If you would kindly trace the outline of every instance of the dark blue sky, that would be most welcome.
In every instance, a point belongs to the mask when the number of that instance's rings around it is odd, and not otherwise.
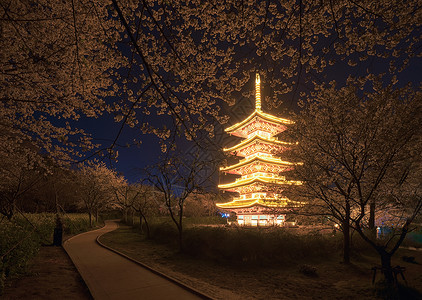
[[[116,149],[119,153],[117,162],[105,158],[106,162],[118,171],[123,173],[128,180],[133,182],[141,177],[141,170],[157,161],[161,152],[158,138],[152,135],[145,135],[138,129],[131,128],[125,126],[117,142],[120,146],[131,142],[135,139],[143,140],[141,145],[128,148],[117,146]],[[104,147],[110,146],[118,134],[121,124],[114,122],[113,116],[105,115],[97,119],[87,119],[82,121],[78,125],[83,127],[86,131],[92,134],[94,141],[103,144]],[[230,117],[228,124],[216,126],[221,130],[245,117],[252,112],[254,100],[252,97],[246,98],[239,95],[235,105],[231,107],[224,106],[221,111]],[[363,70],[363,65],[357,68],[351,69],[343,63],[340,63],[327,69],[321,76],[321,80],[328,82],[334,79],[340,83],[344,82],[349,74],[355,75],[351,71],[359,73]],[[422,76],[422,58],[413,59],[409,67],[399,75],[399,81],[401,86],[411,81],[416,87],[420,84],[420,80]],[[284,104],[284,108],[290,110],[297,110],[296,99],[292,99],[291,95],[285,95],[285,99],[280,99]],[[223,134],[215,138],[216,143],[220,145],[226,145],[232,138]],[[377,73],[382,72],[386,66],[385,63],[381,64],[371,64],[371,71]],[[254,75],[244,89],[254,90]],[[152,116],[152,122],[166,122],[166,120],[161,116]],[[261,92],[265,97],[266,91],[265,78],[261,85]],[[262,108],[266,110],[265,101]],[[277,114],[277,109],[271,112]],[[301,87],[306,90],[306,85]]]

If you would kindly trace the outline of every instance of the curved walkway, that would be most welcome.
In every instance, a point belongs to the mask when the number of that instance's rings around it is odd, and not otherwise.
[[[200,297],[172,282],[111,251],[100,246],[96,241],[97,237],[108,232],[115,230],[118,226],[115,221],[106,221],[106,225],[103,228],[78,235],[66,241],[63,246],[71,258],[87,285],[94,299],[158,299],[201,299]]]

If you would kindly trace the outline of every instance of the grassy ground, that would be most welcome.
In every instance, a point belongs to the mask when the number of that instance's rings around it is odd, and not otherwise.
[[[283,264],[259,266],[213,260],[196,259],[179,253],[162,244],[158,244],[144,239],[138,232],[127,226],[122,226],[117,230],[105,235],[100,239],[103,243],[124,253],[156,269],[204,292],[217,299],[361,299],[375,299],[372,283],[371,267],[379,264],[377,257],[373,256],[361,256],[353,258],[352,264],[346,266],[340,262],[340,255],[318,259],[301,259],[294,261],[287,261]],[[405,275],[409,286],[422,290],[422,252],[400,250],[393,264],[406,267]],[[399,258],[403,256],[414,256],[417,264],[405,262]]]

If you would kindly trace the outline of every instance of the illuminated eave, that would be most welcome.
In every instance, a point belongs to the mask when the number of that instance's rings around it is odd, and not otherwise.
[[[288,185],[300,185],[303,183],[300,181],[292,181],[286,180],[283,178],[260,176],[255,176],[257,177],[253,177],[242,179],[243,178],[238,179],[234,182],[226,184],[222,184],[218,185],[218,188],[223,189],[230,189],[244,186],[259,182],[262,183],[267,184]]]
[[[244,140],[238,144],[232,147],[228,148],[224,148],[223,151],[227,152],[231,152],[242,148],[247,145],[254,142],[255,140],[259,140],[269,144],[286,145],[295,145],[295,143],[292,143],[281,141],[275,138],[271,138],[271,139],[263,137],[259,135],[256,135],[252,137]]]
[[[279,165],[286,165],[290,166],[295,165],[297,164],[285,161],[282,161],[281,159],[270,157],[266,157],[254,156],[254,157],[247,159],[241,160],[239,163],[225,167],[220,167],[220,171],[226,171],[233,170],[240,167],[250,164],[257,160],[266,163],[274,164]]]
[[[287,119],[274,116],[263,112],[259,109],[255,109],[255,111],[244,120],[241,122],[235,124],[225,129],[226,133],[230,133],[237,130],[237,129],[241,128],[246,125],[253,120],[254,117],[258,116],[265,120],[278,125],[279,124],[285,124],[289,125],[295,123],[292,121]]]
[[[216,206],[223,209],[227,209],[246,208],[258,205],[266,207],[274,207],[272,208],[279,207],[277,208],[286,207],[301,207],[304,203],[296,201],[289,200],[288,198],[266,198],[264,199],[248,199],[234,200],[230,202],[224,203],[217,203]]]

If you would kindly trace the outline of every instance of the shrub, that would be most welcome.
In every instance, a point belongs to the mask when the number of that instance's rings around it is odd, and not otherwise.
[[[76,234],[87,231],[91,228],[89,224],[89,216],[86,214],[70,214],[62,217],[62,218],[64,233],[67,234],[71,235]],[[97,224],[94,219],[93,222],[93,226],[94,226],[98,225]]]
[[[299,272],[305,275],[305,276],[312,277],[318,277],[317,270],[315,267],[305,264],[299,266]]]
[[[210,227],[186,228],[184,236],[184,246],[186,254],[197,257],[214,260],[223,261],[230,263],[239,263],[267,265],[278,264],[285,264],[294,261],[307,260],[317,258],[327,258],[331,254],[338,253],[336,249],[342,249],[338,239],[317,234],[298,235],[290,233],[286,230],[282,228],[240,228]]]
[[[169,222],[160,223],[152,222],[150,225],[151,238],[160,243],[171,244],[177,244],[177,240],[178,234],[177,230],[174,224]]]
[[[374,292],[376,297],[383,299],[389,300],[402,299],[422,299],[422,294],[417,290],[413,288],[406,285],[403,285],[399,283],[391,285],[384,280],[381,280],[375,283]]]
[[[410,247],[422,248],[422,227],[421,227],[416,230],[408,233],[405,238],[401,246]]]
[[[4,281],[13,276],[18,275],[25,271],[28,264],[31,260],[38,252],[41,245],[48,245],[52,244],[53,238],[53,234],[56,222],[56,215],[52,213],[43,213],[39,214],[31,214],[17,215],[10,221],[6,219],[1,219],[0,224],[0,295],[2,294]],[[89,220],[86,214],[73,214],[63,217],[65,233],[70,234],[74,234],[89,230]]]

